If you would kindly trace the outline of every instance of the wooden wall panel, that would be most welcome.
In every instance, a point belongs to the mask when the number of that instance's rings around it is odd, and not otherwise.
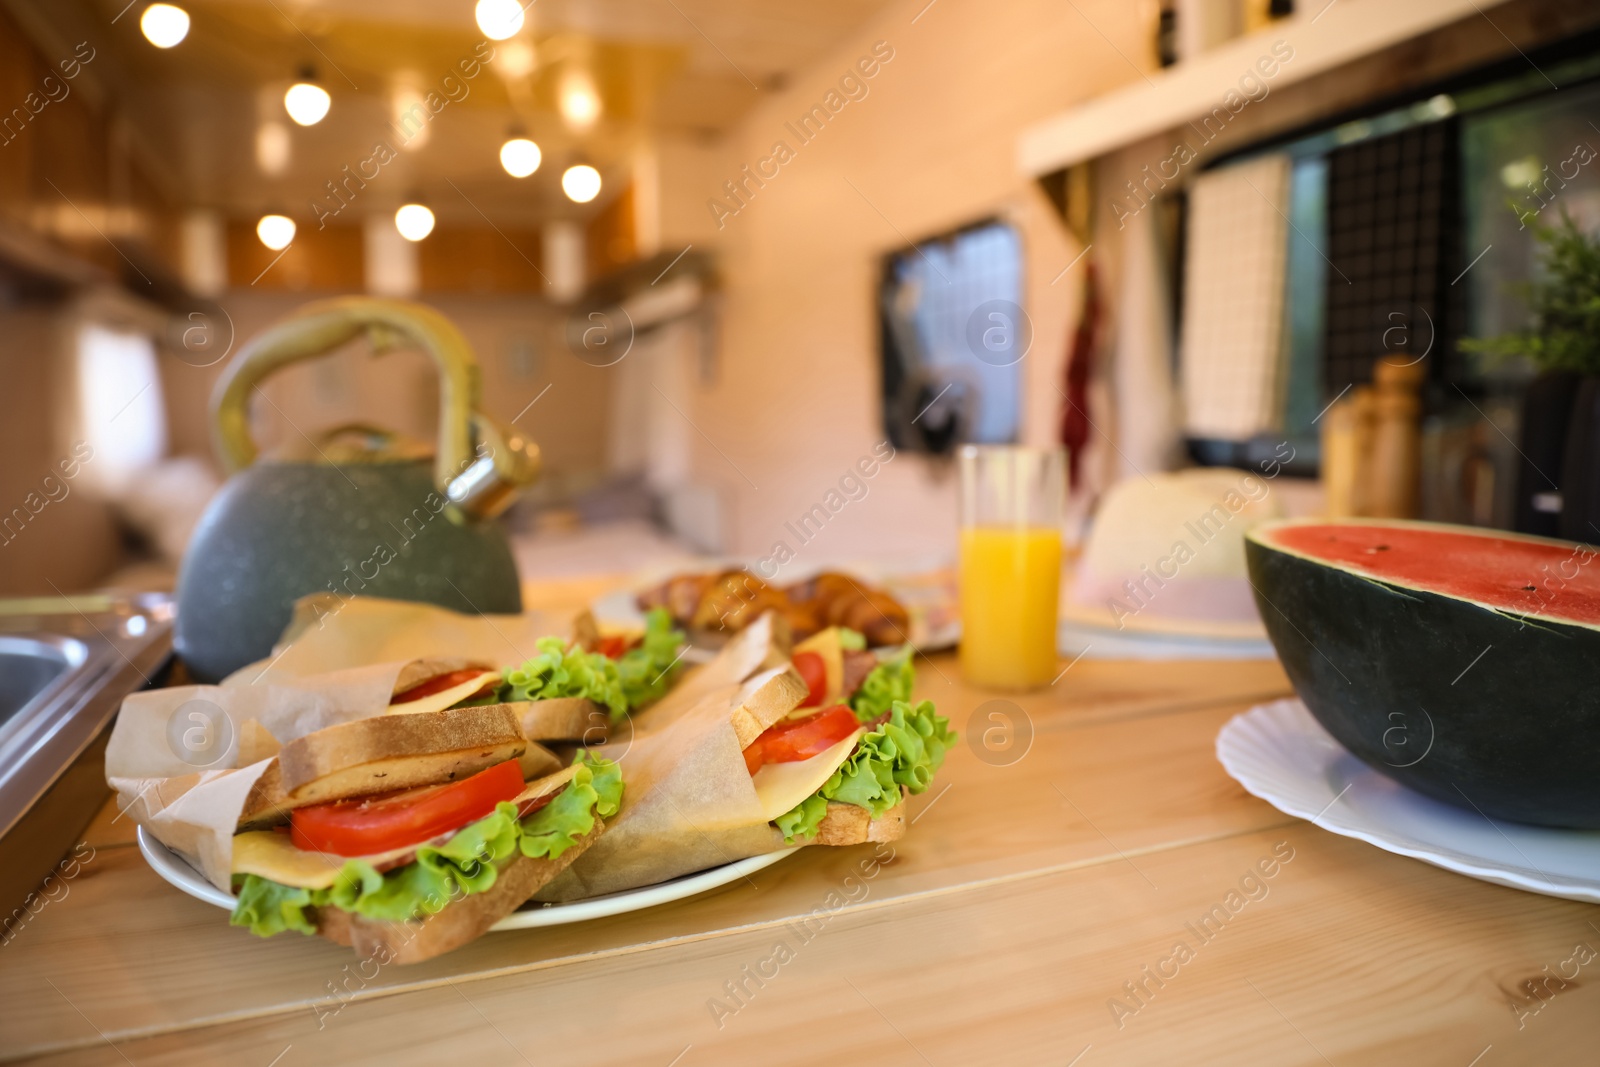
[[[419,273],[422,290],[428,292],[491,294],[537,294],[543,291],[541,234],[537,229],[485,226],[462,226],[442,223],[419,246]]]
[[[226,235],[228,274],[231,287],[265,290],[312,291],[361,291],[364,283],[362,230],[358,225],[331,225],[320,230],[304,220],[297,220],[298,228],[293,242],[280,253],[267,248],[255,234],[256,220],[234,219],[228,221]]]
[[[8,12],[0,8],[0,221],[49,241],[125,280],[137,293],[177,273],[177,209],[113,119],[113,110],[91,104],[85,87],[104,57],[87,42],[80,47],[90,62],[80,63],[70,46],[58,54],[36,48]],[[65,78],[64,69],[76,72],[75,78]]]
[[[586,229],[587,261],[587,275],[590,280],[600,278],[633,261],[638,255],[635,186],[630,181],[589,223]]]

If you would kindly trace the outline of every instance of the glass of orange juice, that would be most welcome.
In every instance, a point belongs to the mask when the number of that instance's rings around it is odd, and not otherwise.
[[[1054,679],[1057,662],[1057,619],[1062,550],[1061,526],[1065,487],[1065,452],[1060,449],[967,445],[959,453],[961,512],[959,579],[962,627],[959,658],[967,681],[985,687],[1020,690],[1042,687]]]

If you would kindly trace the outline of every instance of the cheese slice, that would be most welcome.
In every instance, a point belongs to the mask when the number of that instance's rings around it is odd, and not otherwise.
[[[811,652],[820,655],[825,669],[826,691],[821,708],[840,702],[843,688],[843,651],[838,628],[831,626],[794,646],[794,652]],[[816,709],[803,709],[807,715]]]
[[[765,764],[758,769],[752,778],[764,818],[770,821],[791,810],[823,786],[853,752],[858,741],[866,732],[863,727],[832,747],[806,760],[792,762]]]
[[[325,889],[333,884],[340,869],[351,859],[362,859],[377,866],[413,852],[424,842],[377,854],[359,857],[347,857],[296,848],[288,834],[267,830],[236,834],[233,841],[232,874],[254,874],[280,884],[296,888]]]
[[[500,680],[500,674],[496,671],[485,671],[474,678],[441,692],[397,705],[391,705],[388,709],[388,714],[410,714],[432,712],[447,709],[452,705],[475,694],[491,680]]]
[[[421,842],[380,853],[358,857],[345,857],[330,853],[303,850],[295,846],[289,834],[269,830],[245,832],[233,837],[232,874],[254,874],[286,886],[311,889],[322,889],[331,886],[345,863],[352,859],[362,859],[377,867],[405,856],[429,842]],[[565,788],[577,771],[573,765],[530,783],[511,802],[519,804]],[[431,840],[447,839],[452,834],[444,834]]]

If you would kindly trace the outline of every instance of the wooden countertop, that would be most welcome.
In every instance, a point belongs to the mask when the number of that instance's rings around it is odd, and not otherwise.
[[[952,656],[919,662],[919,686],[965,734],[930,792],[912,801],[913,832],[892,846],[804,850],[745,881],[690,900],[590,923],[494,934],[430,963],[360,974],[349,950],[289,934],[264,942],[226,924],[223,913],[160,882],[138,855],[127,820],[110,808],[89,828],[82,871],[0,948],[0,1058],[50,1064],[234,1063],[276,1067],[343,1062],[602,1065],[1027,1064],[1446,1064],[1461,1067],[1571,1060],[1600,1034],[1600,982],[1547,979],[1582,943],[1600,950],[1600,908],[1480,883],[1319,830],[1246,794],[1214,760],[1214,736],[1231,715],[1289,691],[1276,662],[1077,663],[1047,692],[1012,698],[965,687]],[[1032,745],[1019,760],[965,742],[994,724],[981,705],[1010,699],[1032,726]],[[1203,917],[1264,863],[1273,875],[1245,884],[1254,896],[1204,942],[1194,932]]]

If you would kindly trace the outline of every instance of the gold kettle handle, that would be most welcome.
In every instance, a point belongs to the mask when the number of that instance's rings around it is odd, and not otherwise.
[[[312,302],[257,336],[238,353],[216,385],[212,399],[214,444],[228,473],[240,471],[256,460],[259,451],[250,435],[248,402],[252,391],[265,377],[290,364],[319,357],[365,334],[376,351],[411,345],[427,353],[438,367],[440,378],[439,442],[435,460],[435,486],[455,500],[461,492],[450,494],[452,483],[476,464],[475,437],[492,435],[513,448],[498,447],[491,465],[496,476],[510,489],[534,480],[538,465],[537,448],[513,433],[488,435],[489,421],[478,410],[480,387],[478,367],[471,348],[459,330],[443,314],[417,303],[358,296]]]

